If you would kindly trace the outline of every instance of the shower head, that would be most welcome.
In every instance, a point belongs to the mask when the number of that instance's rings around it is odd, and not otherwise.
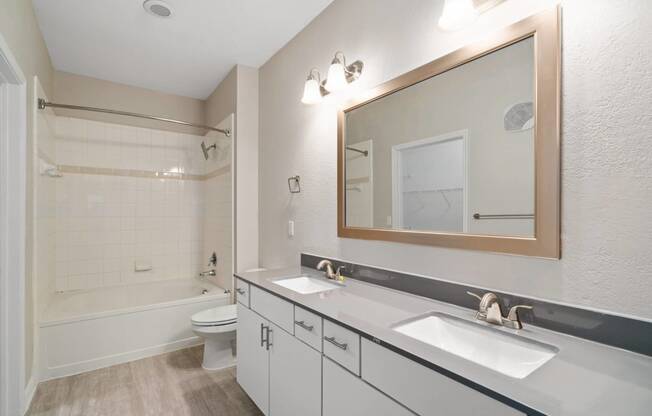
[[[208,161],[209,157],[208,151],[212,149],[216,149],[217,148],[217,144],[215,143],[207,147],[203,141],[202,140],[201,147],[202,151],[206,161],[207,159]]]

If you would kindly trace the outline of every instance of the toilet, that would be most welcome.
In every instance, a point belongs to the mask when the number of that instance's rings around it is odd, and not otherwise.
[[[237,306],[233,304],[218,307],[202,311],[192,315],[191,320],[193,332],[205,340],[202,367],[207,370],[217,370],[229,367],[235,364],[235,344],[237,321]]]

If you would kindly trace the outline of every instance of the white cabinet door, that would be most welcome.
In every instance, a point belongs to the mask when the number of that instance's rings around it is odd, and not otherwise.
[[[269,414],[268,410],[269,398],[269,354],[265,345],[261,346],[262,337],[267,334],[265,329],[269,324],[269,322],[241,304],[238,304],[237,353],[237,381],[244,390],[265,415]]]
[[[270,363],[269,367],[270,375],[270,416],[321,416],[321,354],[272,323],[272,333],[270,337],[272,345],[269,352]]]
[[[324,356],[323,361],[323,416],[367,416],[371,415],[378,416],[414,416],[414,414],[375,389],[357,377],[342,368]]]

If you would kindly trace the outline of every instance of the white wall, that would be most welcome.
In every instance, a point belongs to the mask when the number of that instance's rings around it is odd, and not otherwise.
[[[300,100],[306,73],[315,65],[324,73],[335,51],[342,49],[350,60],[361,59],[366,63],[360,88],[376,85],[441,56],[490,31],[523,18],[555,1],[509,0],[483,16],[471,30],[444,34],[435,27],[443,2],[432,0],[411,0],[409,8],[400,0],[337,0],[260,69],[260,245],[262,266],[269,268],[298,263],[298,252],[305,251],[481,286],[652,318],[652,298],[650,247],[652,224],[649,208],[652,203],[652,158],[650,152],[652,85],[652,54],[646,54],[652,34],[652,2],[645,0],[563,0],[562,260],[550,260],[461,250],[336,238],[336,123],[337,97],[331,97],[319,106],[302,106]],[[302,175],[302,194],[289,196],[286,179],[295,174]],[[287,219],[296,221],[296,236],[291,239],[286,236]]]

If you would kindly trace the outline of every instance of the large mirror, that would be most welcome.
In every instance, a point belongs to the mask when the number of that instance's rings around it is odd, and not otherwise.
[[[339,194],[340,200],[339,235],[345,237],[375,239],[476,249],[559,258],[559,115],[559,42],[557,10],[551,10],[519,22],[479,45],[466,47],[378,87],[366,97],[343,110],[339,119]]]

